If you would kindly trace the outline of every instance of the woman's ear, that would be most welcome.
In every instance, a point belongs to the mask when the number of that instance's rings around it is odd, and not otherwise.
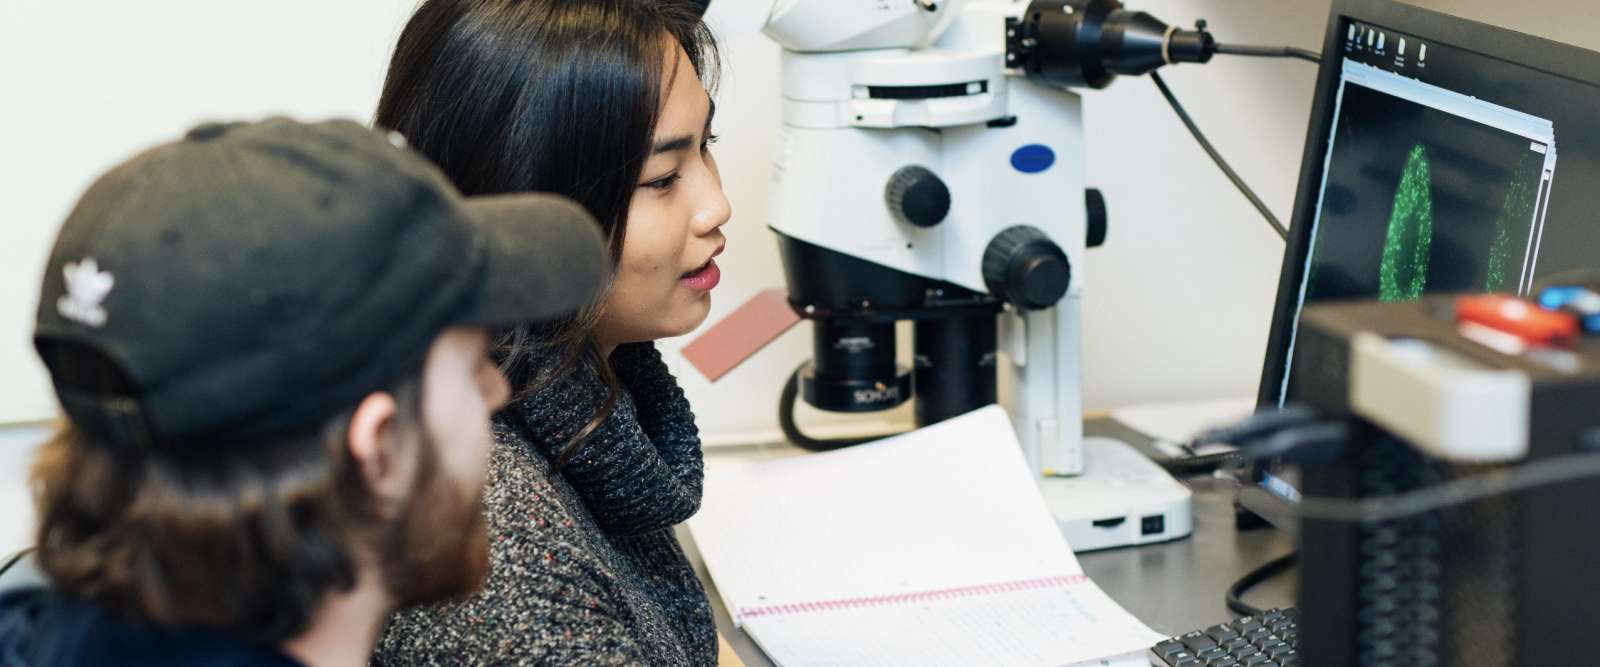
[[[395,447],[397,408],[395,397],[385,392],[374,392],[363,399],[354,412],[350,421],[346,438],[351,456],[368,488],[378,503],[378,510],[386,516],[398,510],[411,486],[415,464],[414,457],[404,456],[403,448]]]

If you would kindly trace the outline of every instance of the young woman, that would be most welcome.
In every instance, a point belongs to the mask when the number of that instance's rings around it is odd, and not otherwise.
[[[693,0],[426,0],[400,36],[379,104],[376,125],[398,131],[469,194],[533,190],[564,194],[583,204],[599,221],[611,245],[610,290],[581,315],[553,326],[516,328],[502,337],[502,365],[517,395],[498,418],[485,502],[491,538],[491,569],[484,590],[462,602],[404,611],[388,624],[375,656],[377,665],[512,663],[702,665],[716,662],[717,640],[707,597],[674,537],[673,528],[698,510],[704,468],[693,414],[652,340],[687,333],[703,321],[720,274],[714,259],[724,248],[722,226],[731,215],[709,147],[712,104],[706,85],[717,67],[715,47]]]

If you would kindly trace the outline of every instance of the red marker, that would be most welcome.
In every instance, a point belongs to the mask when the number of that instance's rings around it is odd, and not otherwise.
[[[1570,343],[1577,338],[1580,329],[1578,320],[1569,313],[1545,310],[1532,303],[1518,298],[1501,295],[1460,296],[1456,302],[1456,316],[1458,322],[1476,324],[1515,336],[1527,343],[1537,345],[1554,345]]]

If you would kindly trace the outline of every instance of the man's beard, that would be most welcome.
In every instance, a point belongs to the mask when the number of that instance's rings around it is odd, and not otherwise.
[[[477,479],[467,481],[452,479],[440,470],[431,437],[421,444],[423,452],[416,484],[407,508],[383,540],[383,572],[385,583],[398,605],[402,607],[465,597],[480,588],[489,568],[488,540],[483,508],[483,482]]]

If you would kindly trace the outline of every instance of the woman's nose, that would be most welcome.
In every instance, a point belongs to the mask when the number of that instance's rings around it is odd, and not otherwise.
[[[731,205],[725,194],[714,167],[711,168],[712,177],[704,189],[692,223],[692,228],[696,235],[708,234],[725,224],[731,219]]]

